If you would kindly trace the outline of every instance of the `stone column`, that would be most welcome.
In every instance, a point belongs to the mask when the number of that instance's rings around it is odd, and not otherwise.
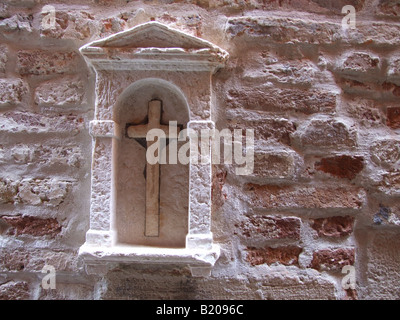
[[[111,246],[113,241],[113,234],[111,226],[111,217],[110,213],[113,212],[113,198],[114,194],[113,179],[113,139],[119,139],[119,131],[118,124],[110,120],[94,120],[90,122],[90,133],[93,138],[93,146],[91,188],[90,219],[90,229],[86,235],[86,242],[88,245]]]
[[[211,151],[211,141],[210,132],[215,126],[213,121],[191,121],[188,123],[189,135],[195,135],[190,138],[190,158],[189,181],[189,231],[186,240],[186,248],[189,249],[195,248],[209,250],[212,248],[213,239],[211,231],[211,185],[212,174]]]

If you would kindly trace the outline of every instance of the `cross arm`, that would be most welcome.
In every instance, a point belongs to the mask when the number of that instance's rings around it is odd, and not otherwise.
[[[149,131],[148,124],[143,124],[145,125],[132,125],[127,128],[127,134],[129,138],[146,138],[147,132]]]

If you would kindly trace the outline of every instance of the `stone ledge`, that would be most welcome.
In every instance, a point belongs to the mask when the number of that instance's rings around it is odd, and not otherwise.
[[[189,265],[192,272],[192,276],[196,277],[203,276],[210,276],[212,268],[220,255],[220,247],[214,244],[211,249],[207,250],[203,249],[190,249],[164,248],[141,246],[117,245],[110,247],[102,247],[85,244],[79,249],[79,256],[84,260],[87,274],[104,274],[121,263],[159,264],[184,265]]]

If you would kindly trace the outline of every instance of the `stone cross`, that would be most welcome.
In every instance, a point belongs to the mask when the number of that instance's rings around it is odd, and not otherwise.
[[[160,175],[160,170],[159,163],[151,164],[147,162],[146,165],[146,201],[145,224],[145,236],[150,237],[159,237],[159,203],[160,183],[159,179]],[[127,134],[129,138],[146,138],[148,131],[152,129],[161,129],[165,134],[165,138],[178,138],[169,136],[169,126],[165,125],[161,125],[160,121],[161,119],[161,100],[153,100],[149,102],[148,109],[148,123],[141,125],[132,125],[127,128]],[[157,152],[160,152],[160,138],[155,141],[147,141],[147,148],[154,144],[158,144]],[[179,131],[178,127],[175,132]]]

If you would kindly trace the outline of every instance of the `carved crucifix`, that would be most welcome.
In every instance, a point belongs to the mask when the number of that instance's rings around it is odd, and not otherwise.
[[[159,237],[159,203],[160,181],[160,166],[159,162],[152,164],[146,162],[146,196],[145,229],[145,236],[150,237]],[[170,137],[169,126],[160,124],[161,116],[161,100],[153,100],[149,102],[148,109],[148,123],[141,125],[132,125],[127,128],[127,134],[129,138],[146,138],[148,132],[152,129],[159,129],[163,131],[166,138],[177,138],[176,136]],[[154,144],[157,144],[157,149],[160,153],[160,139],[153,141],[147,141],[147,148]],[[179,132],[179,128],[176,128],[175,132]]]

